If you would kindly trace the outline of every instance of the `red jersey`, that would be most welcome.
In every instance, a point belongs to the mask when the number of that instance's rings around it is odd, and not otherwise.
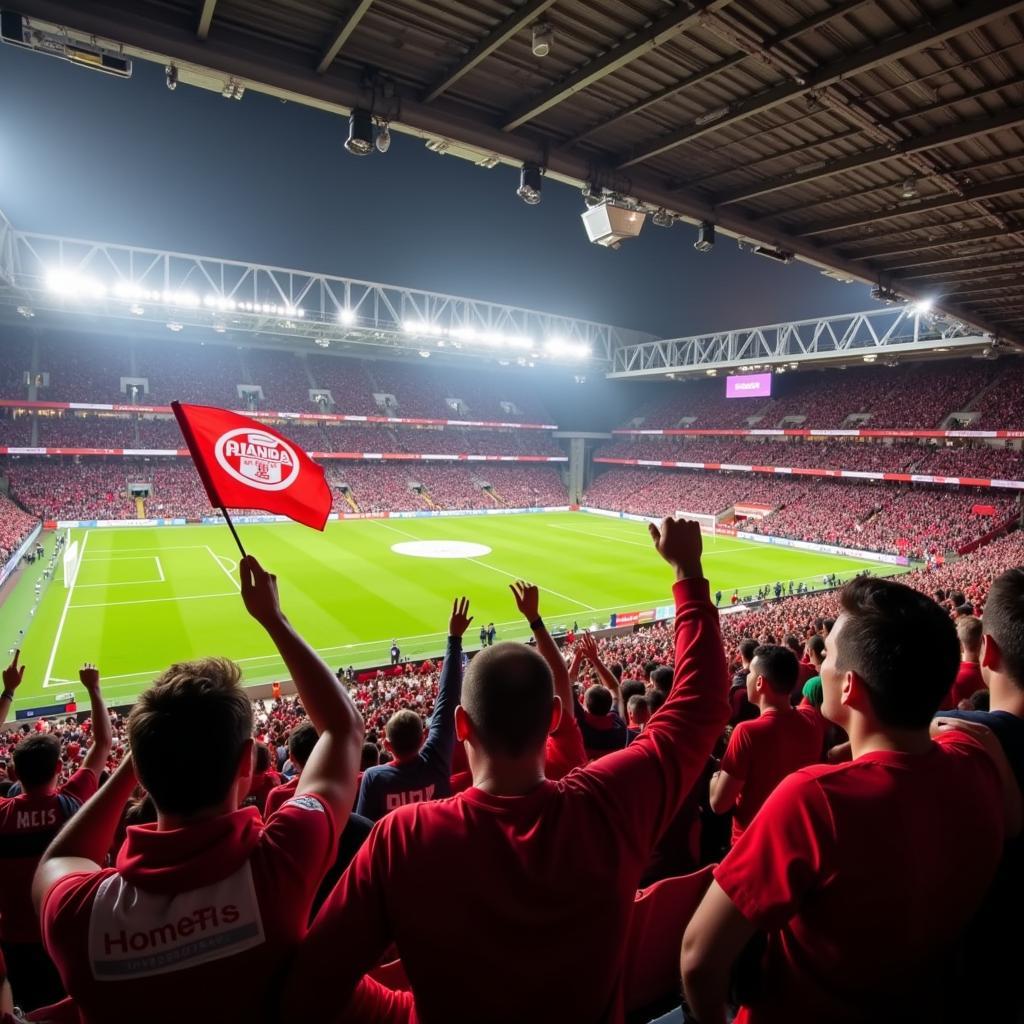
[[[248,796],[255,798],[255,806],[262,810],[271,791],[282,783],[282,777],[278,772],[271,770],[262,773],[254,774],[252,777]]]
[[[721,770],[743,783],[735,808],[732,824],[732,843],[737,841],[777,785],[792,772],[817,762],[821,757],[822,735],[808,715],[795,709],[782,710],[766,709],[758,718],[742,722],[735,726],[721,762]]]
[[[980,903],[1002,855],[1004,820],[1001,785],[995,766],[977,741],[953,730],[940,736],[924,755],[875,751],[842,765],[808,767],[789,776],[776,789],[737,844],[715,870],[716,880],[743,916],[768,935],[758,994],[736,1019],[744,1024],[821,1021],[837,1024],[943,1019],[933,1004],[947,997],[941,976],[947,951]]]
[[[317,1018],[326,991],[340,1007],[353,992],[346,1018],[366,1024],[384,1019],[376,985],[362,977],[395,942],[414,994],[416,1019],[424,1024],[504,1024],[508,1022],[621,1022],[625,937],[637,886],[656,842],[690,791],[728,717],[727,676],[717,615],[704,580],[676,582],[675,678],[670,696],[632,745],[517,797],[493,796],[474,786],[455,797],[400,807],[378,822],[320,914],[294,963],[284,1003],[287,1020],[304,1021]],[[515,984],[508,984],[508,965],[515,964]]]
[[[289,799],[294,796],[300,776],[296,774],[292,778],[280,785],[275,787],[268,792],[263,809],[263,818],[267,819]]]
[[[319,797],[307,794],[290,800],[264,824],[256,807],[248,807],[179,829],[161,831],[154,825],[130,827],[114,868],[66,876],[47,892],[42,909],[44,942],[85,1024],[130,1024],[197,1019],[215,1021],[268,1021],[276,1019],[274,986],[285,961],[304,934],[313,896],[334,858],[337,837],[334,817]]]
[[[975,692],[987,688],[978,662],[961,662],[958,671],[954,684],[941,705],[941,710],[957,709],[960,701],[969,699]]]
[[[21,795],[11,798],[0,799],[0,862],[3,866],[0,882],[0,939],[12,943],[39,943],[41,939],[39,924],[31,899],[31,885],[33,876],[43,853],[66,821],[96,792],[98,781],[92,770],[83,768],[74,773],[66,784],[49,795]]]

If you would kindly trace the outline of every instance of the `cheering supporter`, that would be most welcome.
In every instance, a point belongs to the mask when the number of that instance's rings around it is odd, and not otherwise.
[[[258,808],[262,810],[265,806],[269,794],[282,783],[281,775],[272,765],[272,756],[271,752],[265,743],[257,742],[254,749],[254,757],[253,770],[247,795],[245,799],[250,801]]]
[[[619,681],[601,660],[597,643],[589,633],[583,633],[580,638],[570,671],[570,679],[575,682],[583,659],[588,662],[599,680],[585,689],[582,702],[574,702],[573,707],[588,759],[594,760],[608,753],[624,748],[629,741],[627,729],[626,718]]]
[[[960,647],[961,659],[956,678],[953,685],[940,706],[942,710],[969,707],[969,701],[973,694],[986,687],[980,665],[980,659],[983,635],[981,620],[973,615],[965,615],[956,619],[955,626]]]
[[[1007,760],[1018,800],[1024,788],[1024,569],[1016,566],[993,580],[982,624],[981,672],[991,699],[987,710],[955,710],[944,713],[933,725],[933,733],[949,725],[988,728],[997,739]],[[965,1009],[979,1021],[1018,1021],[1024,1011],[1024,1001],[1018,981],[1020,950],[1018,917],[1024,896],[1024,841],[1019,836],[1007,844],[996,879],[962,946],[967,963],[965,977],[985,977],[985,985],[972,988]]]
[[[356,812],[375,822],[400,806],[449,796],[455,733],[455,708],[460,699],[462,680],[462,638],[472,619],[468,614],[469,602],[464,598],[454,602],[448,626],[447,647],[442,668],[438,695],[434,704],[429,731],[424,738],[423,720],[417,711],[407,708],[394,713],[385,726],[385,746],[394,758],[390,763],[369,768],[362,775]]]
[[[82,668],[78,677],[89,696],[91,745],[77,769],[65,782],[60,782],[61,744],[57,737],[44,732],[29,732],[16,743],[12,756],[19,792],[0,799],[0,853],[6,869],[0,887],[0,941],[17,1005],[30,1010],[60,1000],[65,992],[45,948],[31,898],[32,877],[47,847],[60,830],[95,792],[112,746],[111,722],[101,694],[99,672],[89,664]],[[3,711],[9,710],[16,690],[24,678],[25,666],[19,666],[17,650],[11,665],[3,672]]]
[[[24,511],[5,495],[0,492],[0,569],[4,566],[39,521]]]
[[[798,659],[788,648],[775,645],[761,645],[754,650],[747,679],[747,700],[759,710],[758,717],[735,724],[718,770],[712,777],[710,787],[710,808],[719,815],[735,809],[732,821],[732,842],[737,842],[775,787],[789,774],[818,760],[823,740],[823,730],[818,729],[817,715],[808,715],[792,706],[791,697],[798,683]]]
[[[853,760],[846,764],[802,768],[780,783],[715,873],[715,880],[685,931],[682,968],[688,1005],[701,1024],[724,1024],[730,970],[745,945],[759,929],[767,935],[752,994],[744,997],[740,1021],[888,1021],[942,1019],[942,983],[957,936],[980,904],[999,862],[1007,820],[1002,780],[988,748],[960,730],[949,730],[932,742],[928,724],[957,673],[958,651],[953,623],[933,600],[898,583],[862,577],[842,590],[840,616],[826,640],[823,714],[848,733]],[[921,850],[942,850],[942,856],[922,857]]]
[[[204,1016],[209,1020],[265,1019],[277,974],[304,933],[312,899],[334,856],[338,837],[352,807],[364,729],[355,707],[328,667],[297,634],[279,608],[276,580],[250,556],[241,561],[242,597],[248,612],[268,633],[288,669],[319,738],[304,768],[295,793],[264,824],[256,807],[238,809],[239,795],[248,789],[253,765],[253,708],[239,685],[240,669],[224,658],[182,663],[170,667],[132,708],[128,728],[131,751],[105,786],[46,850],[33,883],[33,897],[41,914],[47,947],[84,1022],[137,1021],[141,1004],[159,1008],[159,1019],[181,1019],[194,1012],[197,992],[202,994]],[[130,828],[113,868],[102,867],[124,804],[136,785],[136,774],[152,798],[158,813],[157,824]],[[198,776],[191,770],[195,748],[204,751],[204,771]]]
[[[365,975],[394,941],[411,985],[418,1021],[521,1021],[542,1011],[545,1019],[599,1020],[621,1005],[625,931],[637,885],[654,843],[688,794],[728,716],[725,669],[715,611],[700,566],[701,538],[697,524],[667,519],[650,530],[660,553],[676,569],[676,679],[667,701],[632,745],[553,782],[545,780],[543,753],[547,734],[561,713],[547,661],[522,645],[500,643],[475,656],[468,670],[455,726],[466,747],[475,786],[449,800],[400,807],[380,821],[339,883],[294,962],[283,1005],[287,1020],[306,1020],[320,1013],[325,990],[356,1021],[383,1020],[389,1005],[410,1006],[406,994],[385,992]],[[510,956],[517,965],[515,986],[504,985]]]
[[[268,820],[287,800],[294,796],[300,779],[302,770],[316,746],[318,736],[315,726],[308,720],[295,725],[288,736],[287,751],[288,758],[294,771],[288,780],[273,788],[267,793],[263,811],[264,820]]]

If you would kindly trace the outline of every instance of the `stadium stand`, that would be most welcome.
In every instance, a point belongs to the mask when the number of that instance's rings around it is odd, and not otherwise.
[[[0,493],[0,567],[6,564],[25,538],[38,523],[38,519],[27,513],[4,494]]]

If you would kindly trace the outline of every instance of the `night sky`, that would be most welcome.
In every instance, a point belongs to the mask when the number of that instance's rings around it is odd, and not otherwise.
[[[549,181],[540,206],[527,208],[515,195],[518,175],[508,166],[486,170],[426,151],[422,142],[394,133],[390,152],[357,159],[343,150],[347,120],[249,92],[239,103],[184,84],[168,92],[161,67],[136,61],[134,79],[122,81],[6,45],[0,48],[0,206],[17,228],[267,263],[506,302],[672,336],[872,308],[867,286],[835,283],[804,264],[782,266],[738,250],[733,240],[721,238],[711,255],[696,254],[689,226],[657,229],[648,221],[640,237],[611,252],[588,243],[579,216],[584,204],[577,190]]]

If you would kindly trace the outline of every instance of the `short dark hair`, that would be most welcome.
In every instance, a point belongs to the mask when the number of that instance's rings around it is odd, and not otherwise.
[[[585,706],[588,712],[595,715],[605,715],[611,711],[613,702],[611,692],[601,684],[595,684],[587,688],[584,697]]]
[[[744,638],[739,645],[739,650],[741,658],[748,662],[752,659],[756,650],[759,645],[755,639],[749,638]]]
[[[60,762],[61,745],[58,737],[49,734],[37,733],[28,736],[20,741],[14,749],[13,758],[15,769],[18,779],[26,789],[42,786],[51,782],[57,774]]]
[[[795,654],[801,651],[802,646],[799,638],[795,634],[789,633],[784,638],[784,645]]]
[[[1019,688],[1024,689],[1024,569],[1019,567],[1005,571],[992,582],[985,605],[982,619],[984,632],[992,637],[999,649],[1005,672]]]
[[[926,595],[899,583],[872,577],[859,577],[847,584],[839,594],[844,620],[835,651],[835,668],[842,672],[853,671],[864,681],[873,709],[883,724],[898,728],[922,728],[928,725],[955,679],[960,661],[960,651],[955,628],[946,611]]]
[[[825,639],[819,634],[815,634],[807,639],[807,648],[816,655],[819,660],[823,658],[825,647]]]
[[[550,728],[554,693],[551,670],[539,653],[525,645],[506,641],[478,653],[470,662],[463,681],[462,706],[472,724],[481,744],[487,752],[517,757],[542,749]],[[572,714],[572,708],[563,708],[563,714]]]
[[[310,721],[306,720],[300,723],[293,728],[288,738],[288,755],[293,764],[300,767],[304,766],[312,752],[319,738],[317,730]]]
[[[635,694],[629,698],[627,705],[627,713],[631,719],[636,720],[637,714],[641,708],[645,709],[650,713],[650,707],[645,695],[641,694]]]
[[[240,685],[241,671],[237,664],[225,658],[213,657],[171,665],[140,697],[128,716],[128,738],[138,777],[160,811],[189,816],[223,801],[233,785],[242,751],[253,734],[252,704]],[[195,758],[197,750],[203,757],[202,770],[197,772]]]
[[[652,714],[661,708],[667,699],[667,695],[657,689],[649,691],[646,695],[647,702]]]
[[[360,770],[365,771],[367,768],[377,766],[380,761],[380,753],[379,749],[375,743],[365,742],[363,745],[361,757]]]
[[[423,721],[419,714],[409,709],[403,709],[394,713],[389,719],[385,726],[385,735],[390,746],[396,757],[405,757],[418,751],[421,745],[424,731]]]
[[[753,663],[757,663],[756,674],[764,676],[773,691],[779,694],[790,694],[796,685],[799,673],[798,659],[788,646],[770,645],[761,645],[755,650],[751,668],[754,672]]]
[[[629,679],[621,683],[620,692],[622,701],[628,705],[630,698],[635,695],[643,696],[646,692],[646,686],[642,680]]]
[[[254,769],[256,773],[265,773],[270,769],[272,763],[270,750],[266,744],[258,742],[255,746],[255,756]]]
[[[663,665],[652,671],[650,678],[652,686],[657,690],[667,696],[672,687],[674,675],[673,668]]]
[[[652,661],[644,662],[643,670],[646,678],[650,679],[653,672],[658,668],[660,663]]]

